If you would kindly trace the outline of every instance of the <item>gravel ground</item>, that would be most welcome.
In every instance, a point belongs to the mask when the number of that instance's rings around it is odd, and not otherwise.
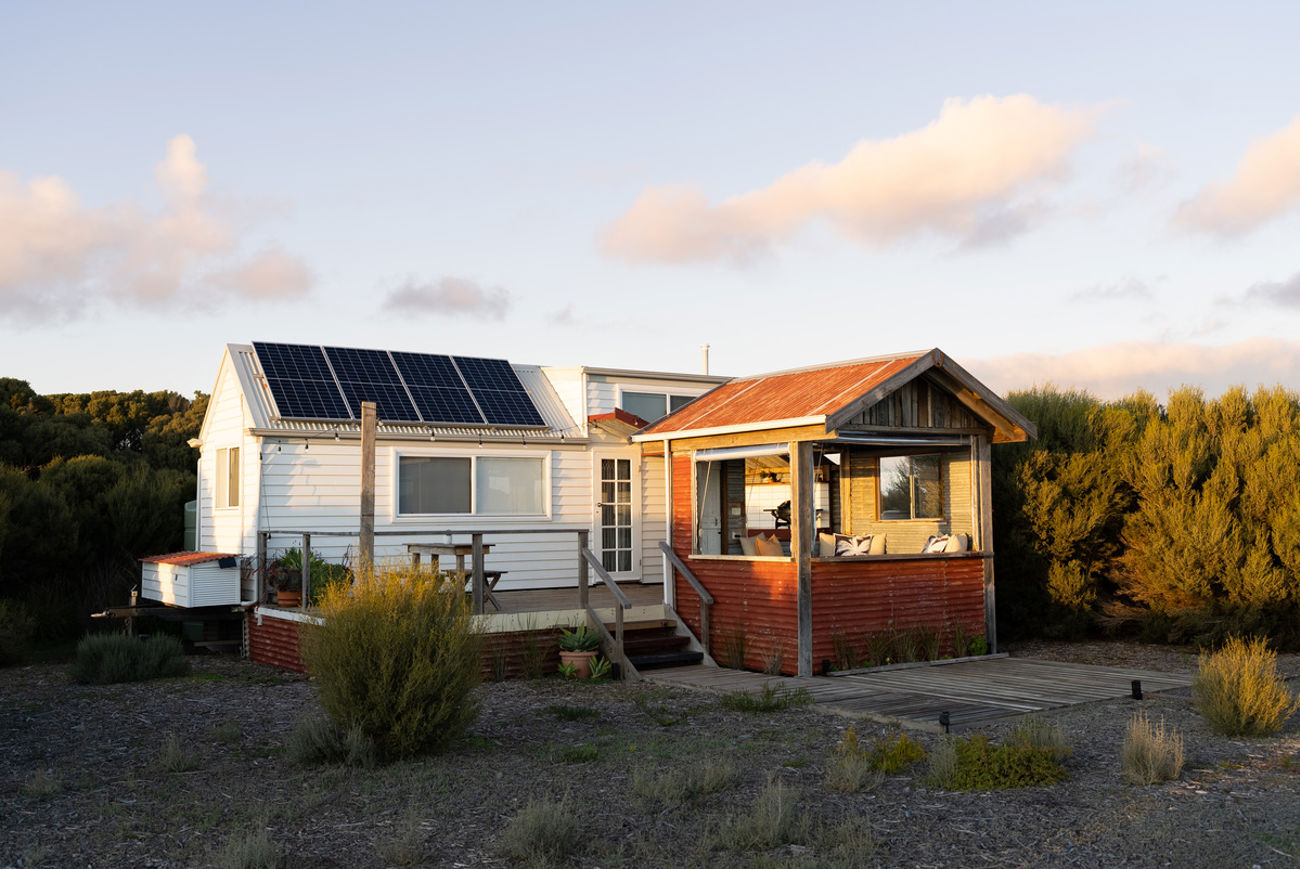
[[[569,862],[584,866],[1292,866],[1300,862],[1300,728],[1294,718],[1280,735],[1264,739],[1227,739],[1210,734],[1184,695],[1083,705],[1045,715],[1064,729],[1073,748],[1067,782],[1055,786],[991,792],[947,792],[920,787],[922,763],[867,793],[833,793],[823,783],[830,753],[851,723],[866,742],[892,730],[805,708],[762,714],[730,712],[708,694],[630,684],[572,684],[553,679],[484,685],[479,691],[481,712],[469,735],[443,756],[374,769],[296,765],[283,750],[294,721],[317,710],[310,682],[227,657],[194,658],[194,676],[145,684],[87,687],[70,682],[61,665],[34,665],[0,672],[0,866],[235,866],[235,845],[264,831],[284,866],[512,866],[500,850],[503,831],[529,801],[564,799],[580,835]],[[1121,780],[1118,753],[1126,724],[1137,706],[1185,734],[1188,763],[1180,780],[1149,787],[1130,786]],[[805,834],[773,850],[745,850],[724,833],[773,780],[797,790]],[[1012,654],[1171,671],[1194,670],[1195,655],[1163,647],[1095,641],[1078,644],[1021,644]],[[710,766],[734,769],[732,783],[715,793],[678,800],[638,794],[632,780],[649,781]],[[595,712],[573,721],[559,719],[556,707]],[[1287,675],[1300,675],[1300,656],[1280,661]],[[997,742],[1011,725],[986,729]],[[938,737],[915,733],[928,750]],[[836,837],[856,833],[851,849]]]

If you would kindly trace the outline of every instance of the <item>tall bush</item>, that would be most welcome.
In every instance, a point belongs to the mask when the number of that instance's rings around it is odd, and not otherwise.
[[[381,758],[390,759],[440,751],[464,731],[476,716],[477,706],[471,695],[479,677],[481,639],[462,589],[416,569],[394,566],[358,576],[354,585],[332,584],[323,590],[318,612],[324,624],[303,630],[302,655],[308,670],[317,680],[319,697],[325,712],[341,731],[357,728],[373,741]]]
[[[1192,689],[1195,706],[1215,732],[1229,736],[1262,736],[1277,732],[1297,707],[1299,700],[1291,695],[1277,671],[1275,653],[1269,650],[1264,639],[1254,638],[1248,641],[1235,637],[1230,639],[1216,652],[1202,653]]]

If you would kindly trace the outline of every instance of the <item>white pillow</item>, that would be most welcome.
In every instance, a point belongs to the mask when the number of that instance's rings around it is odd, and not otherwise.
[[[871,555],[881,555],[886,553],[886,535],[882,534],[877,534],[872,537],[870,552]]]
[[[949,535],[931,535],[928,539],[922,551],[923,554],[940,553],[944,552],[949,539]]]
[[[835,557],[835,535],[827,532],[819,532],[819,542],[818,553],[819,557]]]
[[[838,534],[833,536],[835,541],[835,555],[840,556],[861,556],[870,554],[870,549],[873,539],[872,535],[858,536]]]
[[[743,555],[751,557],[756,556],[756,551],[755,538],[751,537],[746,534],[740,534],[739,541]]]
[[[950,535],[948,541],[943,550],[946,553],[965,552],[968,547],[968,538],[966,534],[962,533]]]
[[[761,535],[756,538],[756,552],[758,556],[765,557],[784,557],[784,551],[779,540],[774,534],[769,539]]]

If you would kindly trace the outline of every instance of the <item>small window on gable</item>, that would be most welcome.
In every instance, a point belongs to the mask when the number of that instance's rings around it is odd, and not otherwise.
[[[653,422],[683,407],[695,397],[690,395],[673,395],[656,392],[642,392],[624,391],[621,396],[620,407],[648,422]]]
[[[879,461],[879,499],[881,520],[901,520],[943,517],[943,498],[940,457],[936,455],[882,457]]]
[[[240,449],[236,447],[217,449],[217,465],[215,483],[216,497],[215,507],[220,508],[238,507],[240,502]]]

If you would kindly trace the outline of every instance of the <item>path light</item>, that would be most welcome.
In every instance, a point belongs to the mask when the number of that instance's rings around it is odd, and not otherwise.
[[[1134,679],[1131,683],[1131,695],[1133,700],[1142,700],[1143,698],[1141,684],[1140,680]]]
[[[945,734],[950,733],[950,727],[951,723],[950,716],[950,712],[945,710],[940,712],[939,717],[939,723]]]

